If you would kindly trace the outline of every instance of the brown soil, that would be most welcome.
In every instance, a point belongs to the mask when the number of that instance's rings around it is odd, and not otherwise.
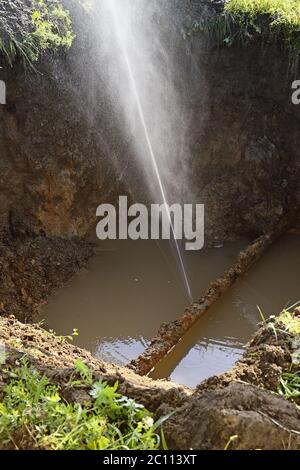
[[[281,398],[276,392],[283,372],[291,369],[291,356],[297,344],[287,333],[276,331],[276,336],[273,329],[270,325],[261,327],[248,346],[242,359],[237,362],[233,369],[221,375],[209,378],[197,387],[190,400],[166,424],[167,432],[171,437],[173,446],[191,445],[196,449],[219,449],[234,435],[238,436],[231,447],[238,449],[299,449],[300,429],[300,411],[292,404]],[[162,406],[159,411],[162,415],[168,411],[168,407]],[[185,436],[180,432],[185,427],[188,431]]]
[[[74,275],[81,267],[85,266],[87,261],[93,253],[93,245],[76,238],[66,240],[59,238],[49,238],[45,236],[29,236],[23,233],[11,234],[3,233],[0,237],[0,315],[14,314],[19,320],[27,322],[33,319],[38,313],[40,308],[54,290],[60,287]]]
[[[79,357],[90,365],[95,375],[111,382],[119,380],[121,392],[138,400],[158,415],[171,411],[177,412],[166,424],[166,436],[172,448],[223,449],[231,435],[239,435],[233,446],[239,449],[259,448],[264,449],[299,448],[300,415],[295,406],[269,391],[277,390],[280,374],[290,366],[291,347],[287,338],[275,336],[264,328],[256,336],[244,356],[231,371],[218,377],[212,377],[193,390],[165,381],[154,381],[136,374],[131,370],[106,364],[93,358],[89,353],[59,339],[37,326],[20,323],[16,320],[31,321],[52,292],[70,279],[92,254],[92,246],[76,238],[66,240],[28,233],[19,228],[18,217],[24,218],[31,231],[54,236],[85,235],[95,224],[95,209],[100,202],[113,202],[124,183],[138,200],[144,199],[144,183],[131,163],[131,135],[124,135],[123,127],[108,96],[110,83],[104,73],[105,50],[99,50],[99,42],[93,34],[97,20],[69,2],[77,39],[68,57],[46,58],[39,66],[40,74],[32,74],[20,67],[2,69],[2,78],[9,83],[7,105],[0,110],[1,157],[0,162],[0,223],[10,232],[0,235],[0,316],[0,340],[4,341],[10,353],[9,361],[13,362],[25,351],[37,367],[62,386],[66,399],[80,401],[85,396],[66,387],[75,359]],[[190,91],[186,96],[187,102],[194,103],[190,118],[193,127],[189,136],[193,182],[197,190],[196,200],[206,204],[206,237],[209,242],[222,241],[240,234],[253,235],[264,233],[292,207],[299,207],[300,196],[299,175],[299,108],[291,104],[286,60],[275,49],[266,54],[256,48],[213,50],[197,37],[191,39],[190,46],[182,42],[181,26],[167,32],[170,43],[178,45],[178,74]],[[137,371],[147,373],[152,357],[161,358],[194,321],[232,282],[239,273],[238,269],[212,286],[206,297],[171,326],[163,327],[148,357],[135,364]],[[196,11],[203,19],[207,1],[190,1],[185,17],[193,21]],[[182,17],[181,7],[185,2],[175,1],[178,16],[168,11],[161,17],[173,23],[175,18]],[[189,76],[191,63],[189,55],[193,55],[193,74]],[[77,60],[86,51],[84,62]],[[0,370],[0,386],[5,379]]]
[[[170,412],[176,412],[165,424],[165,433],[170,449],[223,449],[231,436],[238,435],[231,448],[240,449],[298,449],[300,444],[300,413],[294,404],[262,387],[275,390],[279,381],[280,374],[290,366],[292,348],[290,340],[283,335],[276,339],[271,330],[263,327],[256,335],[244,356],[230,372],[207,380],[194,390],[166,381],[154,381],[146,377],[140,377],[131,370],[114,366],[95,359],[87,352],[47,332],[39,326],[22,324],[12,316],[0,319],[0,342],[4,342],[9,353],[9,363],[15,363],[25,352],[37,368],[62,387],[62,393],[66,400],[80,402],[87,400],[87,391],[70,389],[67,385],[76,358],[80,358],[92,369],[95,379],[102,379],[112,383],[119,381],[121,393],[135,399],[154,412],[157,417]],[[0,394],[5,384],[5,375],[0,372]]]
[[[5,344],[8,354],[8,362],[13,362],[25,353],[27,354],[36,367],[44,372],[54,381],[58,383],[63,387],[69,380],[76,359],[80,359],[89,365],[93,371],[95,377],[105,380],[111,384],[118,380],[121,393],[134,397],[141,403],[146,405],[150,410],[155,411],[162,402],[172,403],[176,406],[180,405],[192,391],[172,383],[152,380],[146,377],[140,377],[130,370],[97,360],[87,351],[75,346],[71,343],[48,332],[39,325],[24,324],[16,320],[12,315],[6,318],[0,318],[0,342]],[[72,390],[67,390],[68,399],[72,399]],[[76,401],[81,398],[76,395]]]

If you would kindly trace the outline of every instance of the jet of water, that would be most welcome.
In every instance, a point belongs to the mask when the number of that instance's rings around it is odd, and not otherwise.
[[[168,209],[167,211],[169,223],[170,223],[172,240],[174,244],[175,252],[183,283],[190,302],[194,301],[193,300],[191,289],[185,265],[180,247],[178,241],[175,236],[174,230],[174,226],[171,215],[164,185],[160,173],[156,157],[144,113],[141,99],[130,58],[129,54],[126,47],[126,41],[122,34],[123,30],[118,20],[121,16],[118,13],[118,0],[107,0],[107,5],[111,15],[116,36],[118,40],[118,43],[123,55],[130,83],[136,104],[138,114],[142,127],[151,162],[158,185],[159,191],[163,202]]]

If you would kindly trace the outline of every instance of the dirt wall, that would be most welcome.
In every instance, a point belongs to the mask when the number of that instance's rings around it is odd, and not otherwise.
[[[109,93],[105,72],[105,55],[95,33],[97,29],[96,19],[77,2],[65,0],[72,14],[76,36],[75,43],[66,55],[48,54],[35,66],[37,70],[17,64],[12,68],[3,62],[0,77],[7,85],[7,105],[0,107],[0,221],[3,226],[16,216],[36,232],[42,231],[51,236],[84,235],[96,226],[95,210],[99,203],[107,201],[113,202],[118,194],[129,191],[134,199],[145,200],[145,185],[132,157],[132,137],[127,134]],[[161,22],[166,51],[172,55],[178,67],[177,73],[184,81],[183,95],[190,112],[189,117],[190,185],[193,189],[195,201],[206,204],[206,239],[208,243],[235,237],[240,234],[258,235],[292,206],[298,206],[300,196],[299,183],[299,129],[300,108],[291,104],[291,77],[288,72],[288,61],[281,50],[255,46],[246,49],[234,48],[218,49],[201,35],[184,40],[183,33],[194,20],[212,15],[216,4],[221,2],[166,0],[160,8],[156,20]]]

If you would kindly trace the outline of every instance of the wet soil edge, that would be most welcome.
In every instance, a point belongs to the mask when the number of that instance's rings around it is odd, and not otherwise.
[[[0,234],[0,316],[14,315],[23,322],[30,322],[37,319],[41,308],[45,305],[49,297],[53,292],[61,287],[68,281],[81,269],[87,266],[88,261],[94,253],[94,245],[85,240],[75,237],[67,239],[56,237],[51,238],[42,234],[38,235],[26,233],[26,228],[18,230],[14,229]]]
[[[291,362],[292,346],[291,340],[283,335],[275,336],[273,331],[265,326],[257,333],[242,358],[231,371],[219,376],[212,377],[193,390],[170,382],[141,377],[128,368],[122,368],[97,360],[88,352],[46,331],[41,326],[21,323],[12,316],[0,319],[0,342],[5,345],[9,363],[16,364],[25,352],[36,368],[46,374],[52,382],[60,385],[64,398],[70,402],[85,402],[88,391],[71,389],[68,385],[75,361],[78,357],[91,368],[95,379],[102,379],[111,384],[118,381],[120,392],[142,403],[158,417],[170,413],[174,413],[165,424],[164,430],[168,444],[171,449],[223,449],[232,435],[238,436],[232,446],[237,449],[298,449],[300,444],[300,413],[296,406],[275,393],[283,371],[289,370]],[[5,385],[5,379],[0,370],[0,399]]]

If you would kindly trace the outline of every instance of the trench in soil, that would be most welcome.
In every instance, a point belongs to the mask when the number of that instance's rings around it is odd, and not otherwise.
[[[188,303],[167,242],[141,241],[116,241],[98,242],[96,253],[86,270],[81,271],[70,283],[51,297],[47,306],[42,312],[41,317],[45,322],[45,326],[60,335],[70,334],[75,327],[80,335],[74,339],[74,343],[89,350],[97,358],[124,366],[144,351],[163,322],[170,322],[182,314]],[[284,306],[297,302],[299,293],[297,281],[300,277],[300,237],[295,235],[285,235],[268,250],[262,259],[255,264],[246,275],[241,278],[220,301],[208,311],[151,373],[152,378],[170,378],[175,382],[194,387],[207,377],[227,371],[242,355],[244,346],[256,329],[260,318],[257,305],[268,315],[279,313]],[[241,240],[221,247],[185,253],[185,260],[195,300],[203,295],[210,282],[214,280],[233,264],[240,250],[247,246],[247,240]]]

